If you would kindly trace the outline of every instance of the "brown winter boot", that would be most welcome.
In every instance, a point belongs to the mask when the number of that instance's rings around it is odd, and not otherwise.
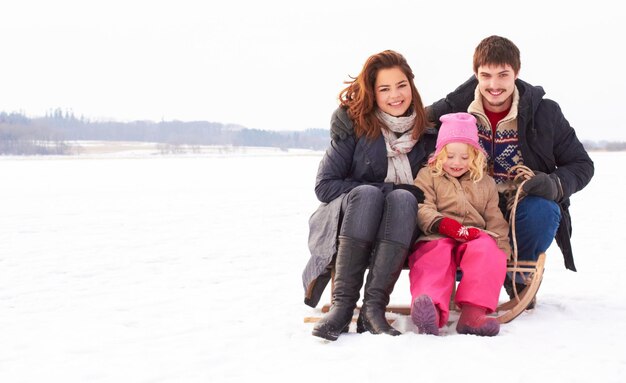
[[[499,333],[500,325],[498,320],[493,317],[489,317],[486,315],[487,309],[482,307],[466,303],[462,307],[460,317],[456,327],[457,332],[460,334],[471,334],[481,336],[494,336]]]

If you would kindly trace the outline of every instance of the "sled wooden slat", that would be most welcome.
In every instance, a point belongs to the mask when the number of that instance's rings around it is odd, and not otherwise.
[[[309,316],[304,318],[304,323],[314,323],[318,322],[321,318],[321,316]],[[395,319],[391,318],[386,318],[388,323],[391,325],[395,322]],[[357,321],[357,317],[356,315],[352,318],[351,322],[355,322]]]
[[[391,313],[395,313],[405,315],[409,315],[410,313],[410,307],[405,305],[390,305],[386,307],[386,311]],[[321,309],[322,313],[326,313],[330,310],[331,304],[326,303]],[[356,308],[360,310],[360,306]]]
[[[501,304],[498,306],[496,316],[500,323],[507,323],[513,320],[523,312],[536,295],[542,281],[544,270],[546,253],[541,253],[538,257],[537,261],[527,261],[509,262],[507,266],[507,272],[519,274],[524,273],[527,286],[522,293],[510,300]],[[386,308],[387,313],[388,312],[404,315],[410,315],[410,305],[391,305]],[[304,318],[304,323],[316,323],[322,316],[309,316]],[[326,313],[330,310],[331,304],[327,303],[322,306],[321,312]],[[331,281],[331,297],[333,292],[334,282],[334,272],[333,270]],[[453,296],[449,307],[455,308]]]

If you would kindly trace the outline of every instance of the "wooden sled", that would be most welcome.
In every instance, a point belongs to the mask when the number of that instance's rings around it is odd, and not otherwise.
[[[541,253],[538,257],[537,261],[512,261],[507,264],[507,273],[512,273],[514,281],[516,275],[521,275],[527,287],[522,292],[518,292],[514,289],[515,294],[514,298],[499,305],[495,314],[500,323],[508,323],[520,315],[537,295],[543,277],[546,253]],[[386,309],[387,312],[405,315],[410,315],[410,305],[389,305]],[[321,319],[321,316],[308,316],[304,318],[304,323],[314,323]],[[327,303],[322,306],[321,312],[326,313],[330,310],[331,304]],[[331,281],[331,297],[333,292],[334,282],[334,271],[333,269]],[[450,304],[451,309],[456,309],[454,302],[454,293],[453,291]]]

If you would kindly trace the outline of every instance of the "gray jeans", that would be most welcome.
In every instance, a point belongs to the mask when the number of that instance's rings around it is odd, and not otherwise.
[[[373,243],[377,240],[384,240],[396,242],[409,248],[414,237],[417,217],[417,201],[411,193],[405,190],[394,190],[384,195],[380,189],[371,185],[361,185],[351,190],[343,199],[339,235]]]

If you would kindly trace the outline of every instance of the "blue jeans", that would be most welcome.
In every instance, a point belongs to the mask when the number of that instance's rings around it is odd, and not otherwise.
[[[387,240],[409,247],[415,230],[417,217],[417,201],[411,193],[405,190],[394,190],[384,195],[380,189],[371,185],[360,185],[349,192],[344,198],[342,204],[342,216],[339,234],[345,236],[372,243],[377,240]]]
[[[518,260],[537,260],[539,254],[546,251],[552,242],[558,228],[561,217],[559,205],[556,202],[532,195],[528,195],[518,204],[516,212],[516,227],[515,227],[518,250]],[[510,232],[512,251],[513,249],[513,234]]]

